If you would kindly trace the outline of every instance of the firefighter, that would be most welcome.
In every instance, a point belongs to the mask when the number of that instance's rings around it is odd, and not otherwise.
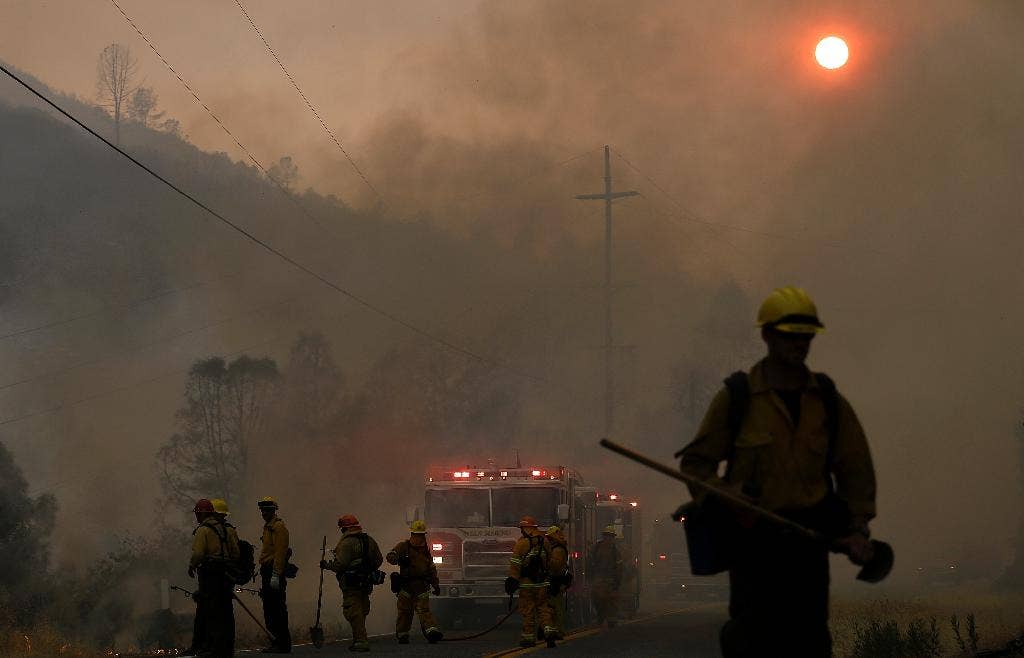
[[[521,647],[531,647],[535,645],[539,627],[549,647],[554,647],[558,629],[553,625],[547,601],[548,556],[543,535],[539,530],[536,520],[530,516],[523,516],[519,524],[522,536],[515,544],[505,584],[505,592],[510,595],[519,590],[519,611],[522,617],[523,626],[519,643]]]
[[[436,595],[441,594],[437,571],[426,538],[427,528],[425,522],[418,520],[411,523],[409,539],[399,542],[386,556],[387,563],[401,567],[398,574],[392,574],[392,578],[398,580],[397,605],[396,636],[400,644],[408,644],[410,630],[414,612],[418,617],[422,629],[431,644],[437,643],[443,636],[436,619],[430,610],[429,599],[431,590]]]
[[[867,563],[873,555],[867,523],[875,516],[875,475],[866,437],[850,403],[837,392],[830,378],[810,371],[805,364],[813,337],[824,329],[813,300],[802,289],[789,287],[774,290],[760,306],[757,323],[768,354],[747,373],[734,373],[712,401],[694,439],[681,452],[681,470],[742,495],[754,503],[835,538],[834,549],[848,554],[854,563]],[[730,619],[719,634],[725,657],[763,655],[831,656],[831,638],[828,627],[829,568],[828,546],[774,528],[736,512],[692,487],[693,501],[707,511],[718,508],[718,518],[738,520],[718,557],[727,556],[730,582]],[[727,462],[723,478],[718,477],[720,463]]]
[[[239,559],[239,551],[237,534],[225,527],[209,499],[200,499],[193,508],[198,526],[193,533],[192,549],[188,572],[190,578],[198,577],[197,590],[192,596],[196,603],[196,612],[192,652],[197,655],[206,655],[220,658],[233,656],[234,641],[233,584],[227,577],[227,561]]]
[[[618,599],[623,573],[623,562],[621,552],[616,543],[617,534],[614,526],[608,525],[602,530],[602,539],[596,542],[592,548],[589,557],[588,574],[591,584],[591,594],[597,617],[598,624],[605,628],[612,628],[616,623]]]
[[[274,642],[263,650],[264,653],[291,653],[291,643],[286,596],[286,582],[285,571],[290,553],[289,544],[289,533],[284,523],[277,514],[279,507],[274,497],[266,496],[258,501],[258,507],[265,522],[262,537],[262,546],[258,562],[261,580],[260,596],[263,603],[264,619],[267,629],[274,638]]]
[[[555,635],[557,639],[562,639],[565,627],[566,613],[565,593],[572,582],[572,574],[568,561],[567,541],[559,526],[553,524],[545,534],[545,539],[548,556],[549,572],[548,603],[550,611],[552,625],[556,630]]]
[[[370,651],[365,621],[370,611],[370,596],[374,583],[374,575],[383,561],[380,550],[374,539],[364,532],[359,521],[354,515],[346,514],[338,518],[338,526],[342,532],[342,536],[334,550],[334,559],[330,562],[322,560],[320,564],[321,568],[335,571],[343,597],[343,615],[352,627],[353,643],[349,648],[351,651],[366,652]]]

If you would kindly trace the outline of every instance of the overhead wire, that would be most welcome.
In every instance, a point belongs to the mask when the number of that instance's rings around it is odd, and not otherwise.
[[[520,371],[496,359],[485,356],[440,337],[418,326],[350,291],[317,272],[225,217],[95,131],[1,64],[0,70],[32,93],[110,148],[201,209],[253,243],[357,304],[451,351],[492,366],[506,370],[524,378],[547,383],[544,378]]]
[[[357,174],[385,208],[387,207],[387,202],[357,164],[348,152],[342,145],[334,132],[329,127],[316,108],[305,94],[269,43],[260,29],[256,24],[239,0],[235,0],[235,3],[258,36],[268,51],[296,91],[317,120],[330,139],[341,152]]]
[[[205,286],[211,283],[221,281],[238,276],[238,271],[223,276],[198,282],[182,287],[164,290],[120,304],[107,304],[84,314],[45,323],[41,325],[24,328],[0,335],[0,341],[41,331],[100,316],[116,309],[125,309],[130,310],[156,300]]]
[[[138,388],[172,376],[183,374],[189,371],[190,368],[180,368],[160,374],[150,378],[136,381],[110,389],[106,389],[68,402],[63,402],[54,406],[0,420],[0,426],[6,425],[42,415],[56,412],[117,393]],[[279,335],[274,338],[251,345],[224,356],[232,356],[246,352],[266,344],[270,344],[282,339]]]
[[[759,230],[739,225],[711,221],[703,218],[685,206],[669,193],[649,175],[642,171],[621,153],[617,149],[612,149],[618,158],[676,206],[680,213],[674,216],[686,221],[714,228],[743,232],[764,237],[793,241],[802,241],[802,239],[789,235]],[[853,250],[848,245],[826,242],[818,242],[817,244],[831,248],[845,250]],[[862,250],[879,255],[884,255],[883,252],[869,248],[862,248]]]
[[[374,194],[384,207],[388,206],[387,201],[370,181],[338,139],[335,132],[331,130],[322,116],[299,85],[278,54],[268,41],[265,35],[245,8],[240,0],[235,0],[235,3],[272,58],[330,139],[341,152],[366,185]],[[595,147],[565,159],[535,170],[523,177],[509,181],[511,186],[534,178],[546,172],[590,155],[593,151],[604,147]],[[455,203],[493,194],[485,190],[470,194],[457,196],[450,200]]]
[[[114,351],[102,357],[78,362],[74,364],[28,377],[15,381],[0,385],[0,391],[4,391],[21,385],[62,375],[84,367],[102,364],[115,358],[144,351],[156,346],[169,343],[183,337],[191,335],[233,322],[241,318],[311,297],[312,293],[304,295],[293,296],[268,304],[264,304],[208,323],[166,336],[150,342],[128,348]]]

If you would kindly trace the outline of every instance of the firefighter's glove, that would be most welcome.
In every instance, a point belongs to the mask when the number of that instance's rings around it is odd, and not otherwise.
[[[519,588],[520,584],[516,578],[510,576],[506,578],[504,583],[504,587],[506,594],[511,595]]]
[[[190,566],[188,569],[188,577],[194,579],[195,577],[196,572],[194,567]]]
[[[435,583],[432,586],[432,592],[435,596],[439,596],[441,591],[440,588],[439,584]]]
[[[863,534],[856,532],[836,541],[834,547],[837,552],[844,553],[849,557],[850,561],[857,565],[862,566],[871,561],[874,553],[874,548],[869,539]]]
[[[281,590],[281,576],[275,574],[270,577],[269,585],[272,590]]]

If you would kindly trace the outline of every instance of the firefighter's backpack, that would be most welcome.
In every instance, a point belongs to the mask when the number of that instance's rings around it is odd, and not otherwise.
[[[228,539],[226,528],[223,533],[217,527],[224,528],[218,523],[214,528],[221,545],[221,556],[224,566],[224,572],[228,580],[237,585],[243,585],[250,582],[255,578],[256,572],[255,552],[254,547],[251,543],[240,539],[238,541],[239,557],[235,560],[228,559],[225,555],[224,547]]]
[[[529,537],[530,548],[522,564],[520,572],[522,577],[528,578],[533,582],[543,582],[548,576],[547,569],[548,555],[544,544],[543,537]],[[534,548],[535,544],[536,539],[536,553]]]

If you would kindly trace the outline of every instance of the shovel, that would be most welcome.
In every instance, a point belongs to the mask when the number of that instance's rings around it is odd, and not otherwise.
[[[821,533],[798,524],[769,510],[760,507],[738,496],[671,467],[665,465],[609,440],[605,438],[600,441],[601,446],[679,481],[701,488],[730,502],[778,526],[787,528],[816,542],[831,543]],[[861,567],[856,579],[871,583],[878,583],[888,576],[894,564],[894,553],[890,544],[872,539],[873,557]]]
[[[320,623],[320,618],[323,587],[323,567],[320,571],[319,590],[315,624],[309,629],[311,641],[317,649],[322,648],[324,641],[324,633]],[[321,562],[324,560],[326,547],[326,536],[324,536],[322,545]]]

